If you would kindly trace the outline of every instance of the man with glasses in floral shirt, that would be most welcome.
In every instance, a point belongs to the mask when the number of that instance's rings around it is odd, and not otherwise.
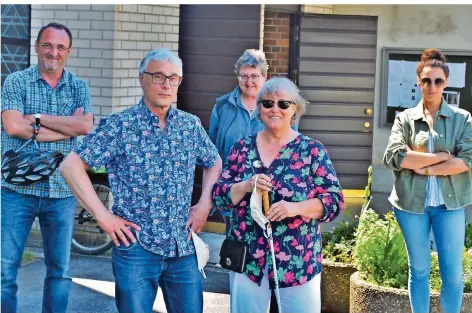
[[[2,93],[2,156],[11,149],[15,149],[37,134],[36,140],[41,150],[50,151],[58,151],[65,155],[69,153],[77,140],[77,136],[87,134],[93,128],[93,116],[91,110],[89,88],[85,82],[63,68],[72,48],[72,36],[70,30],[62,24],[50,23],[40,29],[35,44],[35,50],[38,56],[38,65],[10,74],[4,82]],[[55,172],[45,180],[27,186],[10,184],[2,174],[1,211],[1,287],[1,312],[17,312],[17,276],[26,242],[35,218],[38,217],[41,230],[47,272],[44,284],[42,312],[66,312],[72,280],[69,274],[70,251],[74,225],[74,213],[76,202],[71,191],[58,171]],[[20,151],[27,152],[36,148],[31,142]],[[37,119],[41,122],[39,130],[32,125]]]
[[[144,95],[138,104],[124,111],[102,119],[97,129],[83,140],[64,162],[60,170],[75,195],[96,218],[100,227],[110,235],[115,244],[112,260],[116,284],[116,304],[120,313],[151,312],[159,284],[163,291],[167,312],[203,312],[202,283],[190,230],[198,233],[204,225],[212,204],[211,191],[221,172],[221,161],[216,148],[207,135],[199,119],[193,115],[179,110],[170,105],[176,101],[178,87],[182,79],[182,62],[176,54],[167,49],[156,49],[148,54],[140,64],[139,79]],[[89,167],[106,167],[115,201],[112,214],[106,210],[95,193],[85,171]],[[190,207],[196,165],[204,167],[202,194],[198,203]]]

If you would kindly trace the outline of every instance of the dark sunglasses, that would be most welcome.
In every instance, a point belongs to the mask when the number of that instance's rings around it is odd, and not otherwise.
[[[279,100],[277,103],[278,107],[283,110],[289,109],[290,105],[295,104],[293,101],[286,100]],[[264,108],[270,109],[271,108],[275,105],[275,102],[272,100],[261,100],[260,102]]]
[[[420,81],[422,85],[431,86],[433,83],[431,79],[429,78],[421,78]],[[434,85],[439,87],[443,85],[445,82],[445,80],[441,78],[436,78],[434,81]]]

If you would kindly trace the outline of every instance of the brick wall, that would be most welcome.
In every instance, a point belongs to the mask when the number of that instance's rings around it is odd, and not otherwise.
[[[73,36],[73,47],[66,65],[67,69],[89,83],[94,111],[97,124],[101,116],[122,110],[136,103],[142,95],[138,77],[138,69],[140,62],[146,53],[153,49],[160,47],[168,47],[178,52],[179,16],[179,5],[32,5],[31,38],[31,64],[37,64],[37,56],[34,50],[34,44],[40,27],[54,21],[64,24],[70,28]]]
[[[268,74],[269,78],[275,76],[289,76],[289,60],[290,38],[290,14],[288,13],[265,11],[264,20],[264,37],[263,50],[265,53],[269,66],[269,70]]]
[[[301,11],[304,13],[321,14],[332,14],[333,9],[333,5],[331,4],[312,4],[310,5],[302,5]]]

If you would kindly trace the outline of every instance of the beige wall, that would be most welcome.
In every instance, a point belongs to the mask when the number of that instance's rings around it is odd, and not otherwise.
[[[34,43],[41,26],[54,21],[64,24],[70,28],[73,38],[73,48],[70,56],[66,64],[67,69],[78,76],[89,84],[96,124],[105,115],[122,110],[136,103],[141,98],[142,92],[138,78],[138,69],[140,62],[146,53],[156,48],[165,47],[178,51],[179,24],[180,9],[178,5],[32,5],[31,18],[31,64],[37,64],[37,56],[34,50]]]
[[[457,49],[472,50],[472,25],[469,20],[472,15],[472,5],[453,5],[449,6],[443,5],[333,5],[333,14],[348,15],[363,15],[378,16],[377,55],[376,68],[373,142],[373,152],[372,159],[374,167],[372,188],[374,192],[390,192],[393,184],[393,177],[390,171],[382,165],[382,157],[387,144],[390,128],[379,128],[380,113],[379,104],[381,85],[381,72],[382,57],[381,52],[383,47],[410,48],[426,49],[432,47],[442,49]]]

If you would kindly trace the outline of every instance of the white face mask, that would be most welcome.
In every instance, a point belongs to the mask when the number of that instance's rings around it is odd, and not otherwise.
[[[266,217],[263,212],[262,201],[262,191],[256,188],[256,184],[255,184],[250,200],[250,202],[251,216],[256,223],[265,231],[267,226],[270,222]],[[255,181],[257,182],[258,175],[256,175],[256,179]]]
[[[206,276],[204,271],[204,267],[207,263],[209,259],[209,248],[207,244],[200,238],[198,236],[195,232],[192,231],[192,237],[194,244],[196,252],[197,259],[199,271],[201,272],[203,277],[206,279]]]

